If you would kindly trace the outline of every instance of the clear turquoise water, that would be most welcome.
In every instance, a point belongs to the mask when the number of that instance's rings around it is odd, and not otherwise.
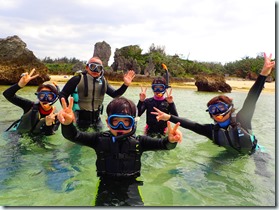
[[[229,153],[222,148],[213,145],[211,141],[188,130],[181,128],[184,138],[182,143],[178,145],[176,149],[171,151],[147,152],[142,156],[142,175],[140,179],[145,183],[140,188],[145,206],[275,206],[275,93],[262,93],[258,101],[252,124],[256,135],[261,145],[265,146],[267,153],[256,160],[248,156],[240,156]],[[13,132],[3,132],[10,124],[21,116],[22,110],[6,101],[2,94],[0,98],[2,114],[0,120],[0,206],[92,206],[95,199],[97,182],[95,163],[96,157],[94,150],[74,144],[64,139],[59,128],[55,135],[34,141],[28,137],[19,138]],[[217,94],[215,93],[204,93],[191,90],[176,88],[172,91],[179,115],[203,123],[212,122],[205,110],[207,101]],[[227,94],[234,99],[235,107],[240,109],[247,94],[243,92],[235,92]],[[140,87],[130,87],[124,95],[137,103]],[[35,100],[35,87],[26,87],[17,94]],[[145,115],[139,120],[137,134],[142,134],[145,123]],[[111,100],[110,96],[105,96],[105,105]],[[1,93],[8,87],[0,86]],[[147,93],[148,97],[152,94],[151,89]],[[60,110],[60,103],[55,104]],[[105,114],[101,117],[105,119]]]

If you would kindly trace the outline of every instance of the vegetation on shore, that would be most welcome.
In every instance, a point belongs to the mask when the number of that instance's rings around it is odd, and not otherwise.
[[[156,46],[152,44],[149,49],[148,53],[142,54],[142,49],[137,45],[127,46],[120,49],[121,55],[128,59],[134,60],[142,71],[137,73],[144,76],[144,70],[151,62],[155,67],[154,76],[160,76],[164,74],[164,70],[161,65],[165,63],[170,71],[171,77],[176,78],[180,78],[181,82],[189,81],[197,75],[200,74],[215,74],[240,78],[245,78],[258,74],[264,63],[263,53],[259,53],[255,59],[247,56],[242,58],[243,59],[224,64],[216,62],[204,62],[189,60],[187,57],[185,60],[183,55],[166,55],[164,47]],[[54,59],[47,57],[41,60],[48,67],[50,75],[71,75],[77,67],[84,67],[87,61],[81,61],[75,58],[58,58]],[[106,77],[111,77],[112,80],[122,79],[123,70],[115,72],[110,66],[105,66]],[[271,76],[273,81],[275,78],[274,70]],[[149,78],[143,77],[143,81]]]

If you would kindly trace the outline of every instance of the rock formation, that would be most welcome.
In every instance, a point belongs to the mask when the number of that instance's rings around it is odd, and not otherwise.
[[[30,81],[27,85],[37,85],[50,80],[49,76],[47,74],[48,70],[46,66],[38,59],[34,56],[33,52],[26,48],[27,45],[17,36],[10,36],[4,39],[0,39],[0,85],[10,85],[15,83],[19,81],[20,75],[25,72],[30,72],[33,68],[37,69],[35,73],[39,73],[41,75],[35,79]]]
[[[102,60],[103,64],[103,66],[108,66],[108,62],[110,58],[111,54],[111,48],[109,44],[104,41],[102,42],[97,42],[94,47],[94,49],[93,56],[97,56],[98,57]],[[88,59],[90,59],[89,57]]]
[[[207,75],[204,74],[200,74],[195,77],[196,82],[195,83],[196,87],[197,85],[198,91],[216,92],[221,91],[221,92],[230,93],[232,89],[230,85],[225,82],[225,78],[226,77],[215,74]]]
[[[140,74],[141,70],[140,66],[137,61],[138,60],[131,57],[128,57],[127,54],[136,54],[139,53],[140,55],[142,50],[136,45],[129,45],[131,46],[126,46],[122,48],[118,49],[115,50],[114,57],[114,61],[112,65],[111,66],[114,72],[115,71],[121,70],[125,72],[132,69],[134,70],[136,74]],[[130,51],[134,53],[128,53],[126,52],[131,52]]]

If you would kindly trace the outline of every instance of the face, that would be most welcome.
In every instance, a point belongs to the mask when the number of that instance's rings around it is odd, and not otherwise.
[[[154,93],[155,96],[158,97],[163,97],[164,93],[165,93],[166,87],[164,84],[152,84],[152,89]]]
[[[223,122],[230,118],[232,106],[220,101],[221,102],[218,102],[209,106],[208,109],[208,110],[212,117],[216,122]]]
[[[44,98],[48,100],[53,100],[53,95],[51,94],[47,94],[47,92],[53,93],[52,92],[49,88],[43,87],[38,93],[42,92],[42,93],[46,92],[46,94],[38,95],[40,105],[41,105],[43,109],[47,111],[47,110],[51,109],[51,105],[48,102],[44,101],[40,101],[40,99],[44,99]]]
[[[102,62],[100,59],[96,58],[92,58],[88,61],[88,65],[86,65],[86,69],[88,73],[89,74],[93,77],[98,77],[100,76],[102,72],[101,71],[99,72],[95,72],[94,70],[96,66],[96,69],[101,70],[102,67],[103,69]]]

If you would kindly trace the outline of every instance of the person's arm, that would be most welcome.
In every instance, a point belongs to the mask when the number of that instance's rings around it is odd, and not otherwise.
[[[168,136],[162,139],[151,138],[151,137],[146,136],[142,136],[140,137],[140,141],[142,148],[143,151],[153,150],[170,150],[175,148],[178,142],[180,143],[182,140],[182,135],[181,131],[177,130],[180,125],[180,123],[176,123],[172,129],[171,124],[168,120],[167,124],[168,128]]]
[[[169,103],[169,108],[168,106],[169,112],[169,114],[176,116],[178,116],[178,114],[174,101],[173,103]]]
[[[28,112],[33,105],[33,102],[27,99],[25,99],[21,97],[16,95],[16,92],[22,88],[16,83],[4,91],[3,94],[6,99],[13,104],[23,109],[24,113]]]
[[[74,93],[75,90],[80,81],[81,77],[81,75],[76,75],[78,76],[74,76],[69,80],[67,82],[60,93],[59,94],[60,104],[61,102],[61,98],[65,98],[68,105],[68,97],[73,93]]]
[[[265,53],[264,56],[265,61],[262,69],[260,74],[255,82],[249,91],[247,96],[241,109],[237,114],[237,121],[241,123],[242,127],[247,129],[251,129],[251,121],[255,110],[256,104],[257,101],[264,87],[265,82],[267,77],[271,72],[275,65],[275,61],[271,61],[271,54],[268,58]]]
[[[127,86],[124,84],[122,84],[120,88],[116,89],[114,89],[107,81],[107,89],[106,94],[110,95],[109,96],[113,98],[118,97],[124,94],[128,87],[129,86]]]
[[[156,115],[156,117],[157,121],[161,120],[165,121],[169,121],[174,123],[178,123],[179,122],[181,127],[188,129],[198,134],[205,136],[210,139],[213,139],[213,135],[212,137],[213,132],[212,127],[214,125],[210,124],[200,124],[189,120],[185,118],[180,117],[168,114],[161,111],[155,107],[153,107],[155,111],[150,113]]]
[[[92,133],[82,132],[78,130],[77,129],[73,124],[72,122],[71,124],[67,125],[61,124],[61,128],[63,137],[70,141],[75,143],[93,148],[94,148],[96,144],[96,140],[98,139],[98,133]]]
[[[188,129],[198,134],[205,136],[210,139],[212,139],[212,124],[200,124],[198,123],[185,118],[180,117],[172,115],[169,116],[171,116],[169,120],[170,121],[174,123],[180,122],[180,126],[186,129]]]
[[[138,116],[140,117],[146,110],[146,106],[144,101],[140,101],[139,99],[137,106],[138,112]]]
[[[131,83],[133,79],[135,76],[135,72],[133,70],[129,70],[125,75],[124,73],[123,81],[124,79],[124,84],[122,84],[122,86],[118,89],[116,90],[111,86],[107,83],[107,89],[106,93],[113,98],[118,97],[124,94],[128,87]]]
[[[143,151],[150,151],[163,150],[167,150],[174,149],[176,147],[177,143],[171,143],[168,141],[168,137],[165,137],[161,139],[153,138],[149,136],[138,136],[139,140],[140,143]]]

